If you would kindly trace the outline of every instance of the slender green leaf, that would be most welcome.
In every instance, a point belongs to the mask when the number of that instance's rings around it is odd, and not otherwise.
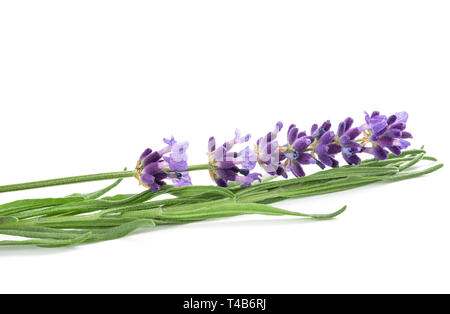
[[[383,176],[382,180],[388,182],[394,182],[409,179],[418,177],[427,174],[431,173],[438,170],[444,166],[442,163],[425,169],[420,171],[409,172],[405,172],[397,175],[384,177]]]
[[[15,217],[11,216],[0,216],[0,228],[3,223],[3,225],[6,224],[15,223],[19,220]]]
[[[102,196],[116,187],[122,182],[123,178],[120,178],[113,183],[102,189],[91,193],[83,194],[73,194],[68,196],[70,197],[77,196],[81,197],[86,200],[89,200],[96,199]]]
[[[72,239],[61,240],[49,239],[45,239],[23,240],[14,240],[0,241],[0,246],[15,246],[34,245],[42,247],[47,247],[52,248],[57,247],[61,247],[79,244],[87,240],[92,233],[88,232],[84,234]]]
[[[92,231],[88,239],[86,239],[86,243],[90,243],[95,242],[111,240],[123,237],[127,235],[133,231],[139,228],[148,226],[153,227],[156,225],[154,221],[150,219],[138,219],[121,225],[116,227],[109,228],[101,230]]]
[[[423,153],[417,155],[411,160],[404,163],[399,166],[399,171],[403,171],[411,167],[416,164],[421,160],[423,159],[424,155]]]
[[[52,228],[48,228],[37,226],[21,226],[20,224],[16,224],[16,226],[12,226],[8,229],[0,228],[0,234],[25,237],[29,238],[52,239],[65,240],[70,239],[77,238],[81,235],[83,235],[87,232],[80,232],[65,230],[61,230]]]
[[[79,216],[73,217],[57,217],[53,220],[39,219],[36,223],[37,225],[50,227],[55,228],[71,228],[82,229],[88,227],[96,227],[94,228],[103,227],[113,227],[117,226],[134,221],[134,218],[125,218],[119,217],[113,218],[109,217],[107,218],[87,217]],[[65,219],[56,219],[58,218],[67,218]]]
[[[171,212],[162,211],[158,218],[161,219],[180,219],[185,220],[226,217],[240,215],[251,214],[274,215],[286,215],[306,217],[320,219],[331,218],[336,216],[345,211],[346,206],[335,212],[328,214],[307,214],[290,211],[267,205],[254,203],[233,203],[229,202],[206,207],[201,207],[194,210],[190,210]]]
[[[84,199],[81,197],[66,197],[64,198],[55,198],[33,199],[28,199],[20,200],[0,205],[0,215],[8,215],[24,211],[26,210],[37,209],[65,204],[80,201]]]
[[[321,171],[308,176],[285,180],[274,181],[266,183],[262,183],[248,188],[235,194],[240,198],[252,192],[259,190],[266,190],[292,185],[297,186],[307,182],[316,181],[321,184],[327,184],[328,181],[351,176],[374,176],[391,175],[395,174],[399,171],[397,167],[388,167],[378,168],[359,166],[354,166],[350,168],[337,168]]]

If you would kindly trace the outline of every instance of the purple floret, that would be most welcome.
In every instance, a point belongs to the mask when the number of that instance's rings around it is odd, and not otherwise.
[[[331,125],[330,121],[326,120],[319,128],[315,123],[311,128],[311,136],[309,137],[312,141],[311,147],[312,155],[317,156],[315,159],[315,163],[324,169],[326,165],[334,168],[339,167],[339,162],[335,159],[335,155],[341,152],[341,147],[335,141],[336,137],[334,132],[330,131]]]
[[[366,112],[366,123],[359,128],[359,130],[364,132],[363,146],[369,143],[373,146],[371,147],[364,147],[361,151],[368,153],[373,154],[377,160],[383,160],[388,158],[389,151],[396,155],[400,155],[402,150],[410,146],[409,142],[404,139],[412,138],[411,133],[405,131],[408,114],[405,112],[400,112],[392,115],[388,118],[377,111],[374,111],[370,116]]]
[[[315,160],[311,154],[305,151],[311,146],[312,140],[311,136],[307,136],[305,131],[299,133],[299,130],[293,123],[288,130],[287,136],[288,144],[282,147],[283,152],[286,159],[285,166],[286,170],[292,172],[293,176],[300,177],[305,176],[305,173],[301,165],[313,164],[317,162]]]
[[[283,126],[282,122],[277,122],[277,123],[273,131],[268,133],[267,135],[257,140],[256,151],[258,163],[264,171],[273,176],[280,175],[284,177],[287,177],[285,170],[281,163],[285,158],[284,153],[279,150],[279,145],[276,139],[278,134]]]
[[[357,154],[362,151],[362,146],[358,142],[354,141],[359,135],[361,132],[359,128],[355,127],[352,128],[353,122],[352,118],[349,117],[339,124],[337,134],[337,141],[341,147],[342,156],[347,163],[351,165],[357,165],[361,163],[361,159]]]
[[[339,167],[339,162],[334,158],[336,154],[341,153],[341,147],[335,143],[335,133],[332,131],[327,131],[317,140],[317,144],[315,147],[314,151],[317,155],[318,159],[325,165],[330,167],[335,168]]]
[[[136,176],[142,185],[153,191],[159,191],[160,187],[166,184],[165,179],[170,177],[176,186],[180,186],[191,185],[190,179],[188,173],[178,173],[188,169],[186,151],[188,146],[188,142],[177,142],[173,137],[170,139],[163,139],[167,146],[158,151],[153,151],[148,148],[142,153],[137,163],[136,170]],[[163,170],[166,168],[170,168],[170,172]],[[169,153],[169,157],[165,155]]]
[[[210,170],[210,176],[218,186],[227,187],[229,181],[242,182],[241,186],[245,186],[249,185],[254,181],[259,180],[260,175],[255,173],[250,174],[250,170],[254,169],[257,161],[256,154],[246,146],[241,152],[234,152],[230,150],[237,144],[248,142],[250,138],[250,133],[243,137],[241,137],[240,132],[236,130],[234,138],[221,146],[216,148],[216,142],[214,137],[211,137],[208,142],[208,151]]]

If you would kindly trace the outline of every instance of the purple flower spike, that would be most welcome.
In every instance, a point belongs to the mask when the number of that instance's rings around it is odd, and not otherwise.
[[[294,176],[299,177],[305,176],[305,173],[301,165],[313,164],[317,162],[315,160],[311,154],[306,152],[312,142],[311,136],[306,136],[306,132],[299,132],[295,125],[291,125],[289,128],[287,137],[288,139],[288,145],[281,147],[280,148],[286,160],[284,164],[285,170],[292,172]]]
[[[158,151],[153,151],[148,148],[141,155],[136,166],[136,177],[142,185],[153,191],[159,191],[160,186],[166,185],[165,178],[171,178],[176,186],[180,186],[191,185],[190,179],[188,173],[180,173],[177,171],[183,171],[188,169],[186,151],[188,147],[188,142],[177,142],[173,137],[170,139],[163,139],[167,146]],[[164,168],[169,168],[172,172],[165,171]],[[169,154],[169,156],[164,155]]]
[[[361,158],[356,154],[361,152],[362,148],[361,144],[354,141],[357,136],[361,133],[360,129],[356,127],[352,128],[351,127],[353,123],[353,119],[349,117],[339,124],[337,134],[337,141],[341,148],[342,155],[344,159],[348,164],[352,165],[357,165],[361,163]]]
[[[286,178],[287,176],[284,167],[280,164],[285,158],[284,154],[279,149],[279,145],[276,139],[278,134],[283,126],[282,122],[278,122],[275,127],[273,131],[268,133],[265,137],[258,139],[255,149],[257,155],[257,159],[258,163],[268,174],[273,176],[280,175]]]
[[[378,111],[374,111],[370,116],[366,112],[366,124],[362,125],[359,130],[364,132],[364,137],[362,141],[362,151],[368,153],[373,154],[377,160],[383,160],[387,158],[390,150],[394,155],[399,155],[403,149],[407,148],[411,144],[404,139],[412,138],[411,133],[404,131],[406,127],[406,123],[408,119],[408,114],[405,112],[400,112],[390,116],[389,118],[383,115],[380,115]],[[365,147],[369,142],[373,147]]]
[[[225,143],[221,146],[216,148],[216,143],[214,137],[211,137],[208,142],[208,152],[210,169],[209,171],[211,177],[218,186],[227,187],[229,181],[233,181],[242,182],[242,186],[249,185],[260,177],[255,174],[250,174],[250,171],[255,167],[257,160],[257,155],[246,146],[240,153],[231,151],[234,145],[247,142],[250,138],[250,134],[242,137],[237,129],[234,139]]]

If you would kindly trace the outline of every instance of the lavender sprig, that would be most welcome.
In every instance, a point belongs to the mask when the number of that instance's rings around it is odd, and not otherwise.
[[[138,228],[146,226],[154,227],[161,224],[177,224],[213,218],[227,217],[244,214],[290,215],[314,218],[331,218],[343,212],[345,208],[327,215],[305,214],[287,211],[268,205],[283,199],[329,193],[350,189],[381,181],[392,182],[417,177],[440,169],[444,165],[438,164],[421,171],[405,171],[423,160],[437,161],[432,157],[426,156],[423,150],[405,150],[410,144],[406,139],[412,138],[412,134],[406,131],[407,112],[400,112],[388,117],[375,111],[370,115],[366,113],[365,123],[359,127],[354,127],[354,120],[349,117],[342,121],[335,132],[329,119],[320,126],[313,124],[309,135],[292,124],[286,132],[286,144],[280,144],[279,134],[284,126],[279,121],[273,130],[257,140],[254,150],[247,146],[237,152],[234,148],[238,145],[250,142],[250,134],[243,136],[237,130],[233,139],[216,148],[214,136],[208,140],[208,164],[189,165],[187,157],[188,142],[177,142],[174,138],[164,139],[165,146],[159,150],[146,149],[139,158],[135,170],[88,175],[0,186],[0,193],[4,192],[109,179],[119,179],[111,185],[101,190],[86,194],[73,194],[67,197],[17,201],[0,206],[0,234],[14,235],[30,238],[23,241],[0,241],[0,245],[33,245],[53,247],[103,241],[121,237]],[[120,195],[99,199],[104,194],[116,186],[125,178],[135,176],[147,190],[135,195]],[[193,186],[188,172],[207,169],[217,186]],[[305,168],[313,164],[328,169],[306,176]],[[262,180],[260,172],[253,172],[257,164],[272,177],[268,180]],[[151,199],[168,193],[176,198],[158,200]],[[350,165],[339,168],[339,155]],[[372,154],[374,159],[361,160],[362,154]],[[290,172],[295,179],[287,179]],[[273,180],[276,176],[286,180]]]
[[[208,219],[248,214],[289,215],[317,219],[330,219],[342,213],[345,207],[335,212],[324,215],[306,214],[287,211],[267,205],[283,199],[328,193],[357,187],[380,181],[390,182],[412,178],[435,171],[440,168],[442,164],[435,165],[422,171],[404,172],[408,168],[425,158],[423,149],[413,151],[406,151],[397,157],[392,155],[385,160],[396,166],[356,166],[337,168],[319,172],[313,175],[286,180],[263,183],[233,191],[216,186],[217,191],[227,191],[220,199],[212,200],[206,195],[213,191],[212,187],[189,186],[181,188],[164,187],[158,192],[145,192],[153,196],[168,193],[172,189],[186,192],[186,199],[180,194],[179,198],[133,203],[126,205],[114,205],[99,211],[98,205],[112,201],[94,200],[96,205],[91,208],[91,214],[77,216],[72,214],[68,216],[49,216],[41,212],[38,216],[21,220],[13,216],[0,217],[0,234],[17,235],[30,239],[21,241],[0,241],[0,245],[34,245],[46,247],[56,247],[116,239],[124,236],[140,227],[154,227],[163,224],[179,224]],[[114,203],[129,199],[149,199],[132,196],[124,197],[118,196],[112,198]],[[19,203],[0,205],[0,209],[17,208]],[[66,207],[71,214],[77,206],[76,204],[71,206],[57,204],[56,207]],[[86,205],[91,204],[93,200],[85,200]],[[42,206],[43,200],[34,201]],[[30,206],[33,200],[28,200]],[[202,189],[209,192],[204,194]],[[430,157],[426,159],[434,160]]]

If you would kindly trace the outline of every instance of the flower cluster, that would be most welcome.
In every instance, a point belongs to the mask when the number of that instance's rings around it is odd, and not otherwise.
[[[280,175],[287,178],[287,175],[284,168],[281,163],[285,159],[285,155],[280,149],[278,142],[276,138],[283,126],[282,122],[278,122],[275,127],[273,131],[268,133],[267,135],[257,140],[255,147],[255,151],[257,156],[257,161],[261,168],[269,174],[273,176]]]
[[[243,186],[251,185],[255,181],[260,181],[261,174],[257,173],[250,173],[250,171],[254,169],[257,160],[256,155],[248,146],[239,152],[232,151],[232,148],[237,144],[248,142],[250,138],[250,133],[243,137],[241,137],[239,130],[236,129],[235,136],[232,140],[225,142],[222,146],[216,147],[216,142],[214,137],[211,137],[208,142],[209,173],[212,179],[218,186],[227,187],[229,181],[239,182]]]
[[[382,160],[387,158],[389,153],[386,149],[397,155],[401,154],[401,150],[406,148],[411,144],[404,139],[412,138],[411,133],[405,131],[408,114],[405,112],[396,113],[388,118],[377,111],[374,111],[370,116],[367,112],[365,117],[366,123],[359,128],[360,131],[364,132],[364,137],[362,141],[363,146],[370,143],[372,147],[364,147],[363,151],[374,155],[377,160]]]
[[[188,172],[185,172],[188,168],[186,151],[188,147],[188,142],[177,142],[173,137],[170,139],[164,139],[164,142],[167,146],[158,151],[152,151],[152,149],[148,148],[141,154],[136,166],[136,176],[140,183],[140,184],[153,191],[158,191],[160,187],[166,184],[165,179],[171,179],[174,185],[178,187],[191,185],[191,180]]]
[[[212,179],[218,186],[227,187],[230,182],[236,182],[243,186],[251,185],[255,181],[261,181],[261,174],[252,171],[257,163],[267,173],[272,176],[281,176],[287,179],[289,171],[296,177],[301,177],[305,175],[304,166],[314,164],[323,169],[328,166],[334,168],[339,167],[338,154],[350,165],[359,165],[361,161],[360,153],[373,154],[376,160],[383,160],[388,158],[389,151],[397,155],[411,144],[405,139],[413,138],[410,132],[405,131],[408,114],[403,111],[387,117],[375,111],[370,115],[366,112],[365,123],[358,127],[354,127],[354,121],[350,116],[339,124],[335,133],[329,120],[312,126],[309,135],[304,131],[300,131],[295,124],[290,125],[287,131],[286,144],[281,145],[277,138],[283,127],[283,122],[277,122],[273,130],[257,140],[253,151],[248,146],[238,152],[232,150],[236,145],[246,143],[250,140],[250,133],[242,137],[238,129],[233,139],[217,147],[214,136],[208,140],[208,164],[197,169],[208,169]],[[159,190],[160,186],[166,184],[164,180],[169,177],[175,186],[191,185],[188,169],[186,150],[188,146],[187,142],[178,143],[172,138],[169,140],[165,139],[166,147],[158,151],[153,152],[149,148],[141,155],[136,168],[136,176],[143,185],[154,191]],[[357,137],[362,134],[362,139]]]

